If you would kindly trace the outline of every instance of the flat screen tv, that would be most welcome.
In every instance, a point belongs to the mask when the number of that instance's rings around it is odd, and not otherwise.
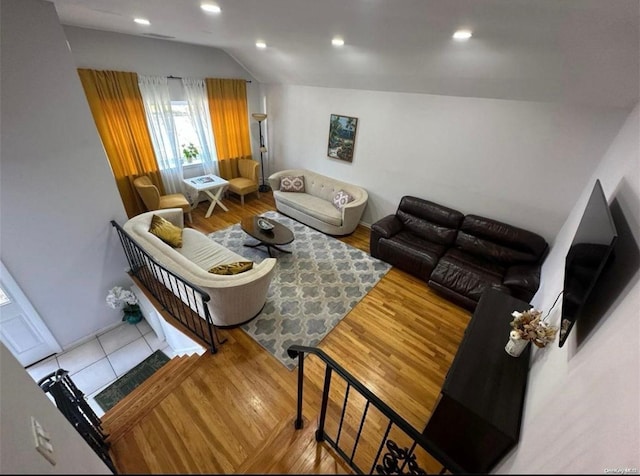
[[[618,236],[611,212],[599,180],[596,181],[565,260],[565,269],[559,347],[563,346],[572,328],[579,317],[588,298],[597,283],[598,279],[611,256],[614,244]]]

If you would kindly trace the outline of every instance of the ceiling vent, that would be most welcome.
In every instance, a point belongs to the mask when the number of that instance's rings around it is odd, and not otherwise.
[[[173,36],[166,35],[154,33],[143,33],[143,36],[154,37],[152,38],[163,39],[175,39],[175,37]]]

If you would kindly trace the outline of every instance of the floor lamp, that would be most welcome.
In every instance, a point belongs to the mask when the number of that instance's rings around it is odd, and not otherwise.
[[[258,121],[259,126],[260,148],[260,159],[262,175],[262,183],[259,187],[259,192],[268,192],[271,188],[266,184],[264,174],[263,155],[266,151],[266,147],[264,145],[262,130],[262,122],[267,118],[267,114],[261,113],[253,113],[252,116],[254,119]]]

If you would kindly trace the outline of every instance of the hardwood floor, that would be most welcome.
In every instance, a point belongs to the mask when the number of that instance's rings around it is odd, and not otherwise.
[[[228,338],[216,355],[204,354],[192,365],[187,376],[176,377],[176,386],[126,432],[120,432],[112,444],[112,453],[119,473],[349,473],[351,468],[335,458],[331,450],[313,440],[325,368],[315,356],[306,357],[303,413],[306,427],[298,432],[293,429],[297,392],[297,371],[289,371],[241,329],[220,330],[220,336]],[[325,351],[417,429],[424,427],[469,320],[470,313],[436,295],[424,282],[393,268],[318,346]],[[208,234],[239,222],[243,217],[275,209],[271,192],[245,197],[245,205],[241,208],[239,199],[233,196],[224,199],[228,213],[217,207],[210,218],[204,218],[208,203],[202,203],[192,212],[194,228]],[[356,458],[364,461],[375,453],[386,424],[380,416],[370,413]],[[337,380],[332,386],[326,430],[335,436],[345,385]],[[362,415],[363,401],[354,395],[346,412],[343,441],[352,441]],[[360,225],[352,235],[339,239],[368,253],[369,229]],[[437,471],[441,468],[426,457],[420,457],[427,470]],[[107,414],[104,429],[109,432]]]

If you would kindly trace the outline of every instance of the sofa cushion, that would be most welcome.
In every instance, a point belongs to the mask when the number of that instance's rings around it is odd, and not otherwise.
[[[378,257],[383,260],[421,278],[426,280],[437,263],[439,258],[445,252],[445,247],[419,238],[410,232],[402,231],[389,239],[385,238],[381,238],[378,243]]]
[[[434,223],[407,213],[401,210],[398,210],[396,215],[403,225],[405,229],[413,233],[422,239],[445,245],[449,245],[453,243],[456,237],[457,231],[456,229],[438,225]]]
[[[528,300],[534,295],[540,285],[540,278],[541,266],[536,264],[534,265],[515,265],[508,268],[505,273],[502,283],[512,289],[517,288],[523,291],[528,291],[530,296]]]
[[[283,204],[326,223],[336,226],[342,225],[342,212],[336,209],[331,202],[307,193],[277,192],[277,201]]]
[[[415,197],[410,196],[406,196],[401,199],[398,209],[406,213],[439,225],[450,228],[458,228],[462,222],[464,215],[460,212],[451,208],[440,205],[436,203]]]
[[[509,290],[502,285],[502,279],[495,274],[474,266],[470,266],[445,254],[438,262],[430,276],[430,282],[435,282],[453,292],[477,302],[485,289],[490,287],[500,289],[509,294]]]
[[[178,248],[182,247],[182,236],[183,230],[179,227],[176,226],[169,221],[162,217],[154,214],[149,228],[149,232],[161,239],[164,242],[174,248]]]
[[[246,261],[246,259],[211,239],[202,233],[194,229],[189,228],[185,228],[183,232],[183,240],[184,244],[182,248],[175,250],[182,256],[203,270],[207,271],[216,266],[229,263],[241,261]]]
[[[333,198],[332,202],[335,207],[340,211],[345,205],[354,200],[354,197],[344,190],[341,190],[336,193]]]
[[[284,192],[288,192],[305,193],[305,185],[304,176],[283,176],[280,180],[280,191]]]
[[[255,191],[257,184],[254,180],[248,178],[242,177],[237,177],[229,180],[230,186],[233,186],[233,191],[238,194],[243,195]]]
[[[541,259],[547,248],[547,244],[543,237],[529,231],[494,220],[476,215],[466,215],[462,223],[456,241],[457,246],[471,253],[487,257],[505,264],[526,263],[535,263]]]
[[[404,228],[422,238],[439,244],[448,245],[453,244],[457,234],[457,230],[464,216],[458,211],[416,197],[406,196],[402,198],[396,214],[397,218],[402,222]]]
[[[208,270],[209,273],[224,275],[233,275],[248,271],[253,268],[253,261],[239,261],[237,262],[229,263],[216,266]]]
[[[518,263],[534,263],[538,261],[538,257],[533,254],[517,250],[508,246],[504,246],[488,240],[480,238],[462,231],[459,231],[455,242],[456,246],[468,253],[489,259],[506,265]]]
[[[467,267],[471,267],[493,274],[502,281],[503,277],[506,272],[506,268],[500,264],[479,256],[468,253],[460,249],[449,248],[444,255],[450,260],[454,260]]]

